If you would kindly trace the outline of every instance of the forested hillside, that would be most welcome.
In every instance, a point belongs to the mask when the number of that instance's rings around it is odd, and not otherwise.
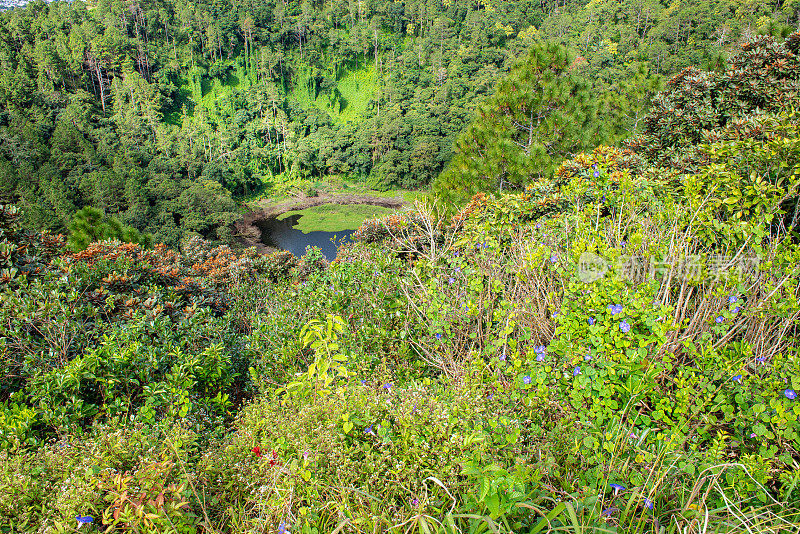
[[[423,186],[437,176],[450,160],[455,140],[498,81],[535,41],[554,40],[568,45],[576,55],[573,71],[584,83],[604,123],[596,139],[612,142],[635,130],[659,81],[654,76],[672,73],[690,64],[713,68],[743,40],[758,33],[785,34],[797,21],[796,4],[731,0],[658,2],[654,0],[609,1],[375,0],[199,1],[36,2],[0,15],[0,195],[24,207],[26,225],[63,231],[77,210],[90,205],[171,246],[188,234],[229,241],[229,223],[238,217],[237,198],[254,192],[302,189],[333,174],[377,188]]]

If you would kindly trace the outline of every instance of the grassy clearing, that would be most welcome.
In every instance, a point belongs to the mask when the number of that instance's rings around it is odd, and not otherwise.
[[[394,210],[377,206],[365,205],[348,205],[326,204],[301,210],[286,212],[278,218],[283,219],[293,215],[301,215],[296,228],[305,233],[316,231],[336,232],[356,229],[367,219],[389,214]]]

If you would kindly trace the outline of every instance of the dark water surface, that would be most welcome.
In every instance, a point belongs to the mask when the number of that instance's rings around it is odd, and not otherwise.
[[[299,258],[304,255],[307,246],[316,246],[320,248],[324,256],[330,261],[336,258],[337,244],[348,241],[354,230],[348,230],[337,232],[327,232],[319,231],[304,233],[294,227],[302,215],[293,215],[280,220],[274,218],[262,220],[255,223],[261,232],[261,242],[268,246],[279,248],[290,252]],[[336,246],[331,240],[335,235]]]

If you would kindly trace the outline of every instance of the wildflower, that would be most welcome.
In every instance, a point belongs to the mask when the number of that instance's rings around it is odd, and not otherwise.
[[[593,163],[592,165],[592,169],[597,169],[597,163]]]
[[[557,255],[552,255],[550,258],[551,263],[556,263],[558,259]]]
[[[616,495],[619,491],[623,491],[627,488],[623,486],[618,484],[613,483],[608,485],[613,489],[614,489],[614,494]]]
[[[545,353],[541,353],[536,355],[536,360],[537,362],[541,362],[545,360]]]
[[[611,517],[610,516],[615,512],[619,510],[616,508],[607,508],[609,509],[605,509],[601,512],[601,516]]]
[[[256,457],[261,457],[262,453],[262,451],[259,446],[256,446],[252,448],[252,452],[254,453]]]
[[[535,226],[536,229],[540,229],[541,228],[541,224],[537,222]]]
[[[599,178],[600,174],[600,170],[598,169],[596,169],[593,173],[594,178]]]
[[[756,362],[761,363],[765,363],[766,361],[766,356],[760,356],[756,358]]]
[[[728,297],[728,301],[731,305],[732,304],[737,302],[737,297],[735,296],[730,296]]]
[[[365,379],[361,379],[363,380],[360,380],[361,385],[365,385],[366,384],[366,380]]]
[[[591,326],[595,324],[596,323],[596,319],[594,317],[590,317],[588,320],[588,324]]]
[[[621,248],[626,248],[627,244],[627,243],[624,239],[620,244]]]
[[[286,525],[285,521],[281,521],[279,525],[278,532],[278,534],[289,534],[288,526]]]
[[[454,272],[459,273],[461,271],[460,267],[455,267]]]
[[[644,499],[644,503],[645,507],[649,509],[649,510],[653,510],[654,506],[654,503],[649,498],[645,497]]]
[[[587,361],[591,361],[592,359],[592,358],[591,354],[587,353],[584,357],[584,360]]]
[[[277,462],[278,454],[275,450],[271,451],[272,457],[272,459],[270,459],[269,464],[271,466],[275,466]]]
[[[382,386],[382,387],[388,391],[390,391],[392,386],[392,384],[391,383],[387,383]]]
[[[442,338],[442,333],[436,333],[435,336],[437,340],[443,339]]]
[[[580,366],[576,366],[573,371],[573,377],[575,377],[581,374],[581,370]]]
[[[796,396],[796,392],[792,389],[787,389],[784,391],[784,395],[787,399],[791,400],[795,400],[797,395]]]
[[[506,359],[506,354],[504,349],[504,352],[499,356],[499,360],[501,361],[505,361]]]
[[[732,313],[736,314],[739,313],[740,309],[739,305],[738,307],[737,305],[732,311]]]
[[[637,439],[638,437],[635,433],[631,432],[629,435],[630,438],[633,439]]]
[[[76,519],[78,523],[78,528],[82,527],[84,525],[89,524],[93,522],[93,517],[91,516],[83,516],[77,515]]]
[[[626,320],[623,320],[620,324],[620,330],[624,333],[628,333],[631,327],[629,323],[628,324]]]
[[[364,432],[365,435],[371,435],[375,436],[375,433],[373,429],[373,425],[371,425],[365,429]]]
[[[303,456],[304,460],[308,460],[309,455],[309,451],[307,450],[305,450],[303,454]]]
[[[732,381],[738,383],[742,384],[742,375],[740,374],[732,377]]]
[[[531,383],[531,377],[528,375],[527,375],[523,377],[523,383],[527,385]]]
[[[452,285],[453,284],[455,283],[455,279],[452,277],[451,276],[448,280],[448,284]]]
[[[620,304],[614,304],[607,307],[611,311],[612,315],[616,315],[622,312],[624,307]]]
[[[756,433],[752,432],[751,431],[750,438],[756,438]]]
[[[416,506],[420,503],[419,502],[417,498],[414,498],[411,503],[413,507],[414,506]]]
[[[718,316],[715,320],[716,323],[722,323],[724,320],[725,319],[721,316]]]

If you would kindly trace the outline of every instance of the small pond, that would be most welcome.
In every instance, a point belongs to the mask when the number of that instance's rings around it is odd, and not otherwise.
[[[347,230],[336,232],[315,231],[304,233],[294,227],[303,215],[292,215],[280,220],[276,218],[266,219],[254,222],[261,232],[261,242],[266,245],[288,251],[299,258],[304,255],[307,246],[318,246],[328,261],[335,259],[337,251],[337,245],[343,242],[347,242],[354,230]],[[336,246],[331,240],[336,237]]]

